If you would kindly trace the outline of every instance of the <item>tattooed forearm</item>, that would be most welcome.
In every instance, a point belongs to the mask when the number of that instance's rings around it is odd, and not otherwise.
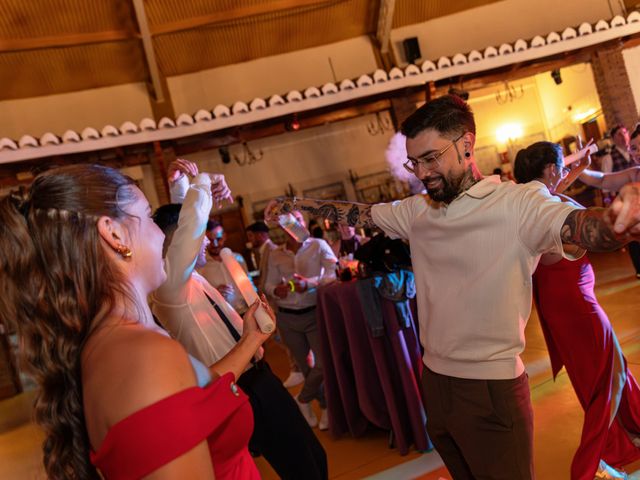
[[[610,223],[605,220],[606,209],[600,208],[591,208],[583,210],[576,210],[570,213],[564,223],[561,231],[561,235],[563,242],[577,245],[589,251],[600,252],[616,250],[621,247],[626,243],[619,237],[614,232]]]
[[[319,206],[309,205],[299,203],[299,209],[308,213],[314,216],[319,216],[333,222],[340,222],[340,213],[337,207],[333,205],[329,204],[324,204]]]
[[[348,225],[353,226],[356,224],[360,216],[360,211],[357,205],[353,205],[349,210],[347,213],[346,217],[346,221]]]
[[[371,216],[371,206],[366,204],[337,201],[326,201],[307,199],[296,199],[296,207],[300,210],[309,213],[310,215],[323,217],[330,221],[355,227],[372,228],[377,228]]]

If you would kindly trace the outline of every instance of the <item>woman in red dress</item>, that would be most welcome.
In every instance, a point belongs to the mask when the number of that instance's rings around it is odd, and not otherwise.
[[[14,321],[19,334],[24,362],[40,386],[35,403],[35,419],[45,431],[44,464],[48,479],[98,479],[167,478],[254,479],[260,476],[246,448],[253,429],[253,418],[248,399],[233,383],[268,336],[261,333],[254,320],[255,304],[245,316],[245,328],[240,342],[227,356],[208,370],[156,325],[145,299],[166,279],[162,258],[163,234],[152,220],[149,203],[133,181],[111,168],[94,165],[75,165],[50,171],[36,177],[25,198],[14,195],[0,199],[0,317]],[[211,189],[216,201],[227,197],[230,193],[223,179]]]
[[[594,272],[586,255],[575,262],[545,254],[541,259],[533,278],[534,299],[549,352],[554,380],[563,364],[585,413],[581,441],[572,463],[571,478],[575,480],[591,480],[595,478],[626,478],[623,473],[608,466],[620,467],[640,458],[640,449],[635,445],[640,429],[640,389],[631,374],[607,315],[599,305],[594,292]],[[552,193],[567,173],[560,146],[549,142],[538,142],[519,152],[516,157],[514,172],[519,183],[537,181],[545,184]],[[567,201],[574,201],[566,197],[562,197]]]

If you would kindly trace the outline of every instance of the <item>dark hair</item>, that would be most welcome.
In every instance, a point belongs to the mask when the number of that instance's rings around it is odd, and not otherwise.
[[[171,203],[163,205],[156,210],[153,215],[153,221],[163,232],[165,236],[163,247],[163,257],[166,256],[167,250],[171,243],[174,233],[177,228],[182,205],[182,204]]]
[[[636,137],[640,135],[640,123],[638,123],[635,127],[634,131],[633,132],[630,137],[631,139],[635,139]]]
[[[562,150],[560,145],[551,142],[543,141],[537,142],[519,151],[516,156],[514,164],[514,175],[518,183],[526,183],[542,177],[544,169],[548,164],[552,164],[562,166]]]
[[[401,131],[407,138],[414,138],[423,131],[429,129],[433,129],[446,136],[455,137],[467,132],[475,134],[476,130],[473,112],[468,104],[458,96],[454,95],[445,95],[426,103],[405,120],[401,127]]]
[[[611,128],[610,133],[611,138],[613,138],[617,132],[621,129],[625,128],[626,127],[622,124],[618,124]]]
[[[81,351],[92,332],[111,311],[120,296],[134,305],[130,286],[106,253],[97,226],[98,219],[103,216],[119,219],[129,216],[121,207],[134,201],[133,181],[114,169],[97,165],[73,165],[48,171],[36,177],[25,198],[8,195],[0,201],[0,317],[12,323],[19,335],[22,364],[38,383],[39,389],[35,399],[34,412],[35,420],[45,432],[43,447],[44,465],[48,479],[89,479],[100,478],[90,461],[90,450],[83,409],[81,377]]]
[[[245,230],[256,233],[262,232],[263,233],[268,233],[270,230],[266,223],[262,221],[256,221],[248,226]]]
[[[163,232],[166,236],[174,231],[177,226],[182,205],[173,203],[163,205],[156,210],[153,215],[153,220]]]
[[[313,238],[318,238],[322,239],[324,236],[324,232],[320,226],[316,226],[311,229],[311,234]]]
[[[210,219],[207,221],[206,230],[208,232],[218,227],[220,227],[222,226],[220,222],[214,219]]]

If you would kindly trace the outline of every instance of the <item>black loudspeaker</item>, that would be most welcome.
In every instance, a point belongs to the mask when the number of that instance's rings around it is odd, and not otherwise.
[[[421,57],[420,49],[417,37],[412,37],[403,40],[403,43],[402,41],[406,61],[409,63],[413,63]]]
[[[223,164],[228,164],[232,161],[231,160],[230,154],[227,146],[224,146],[219,148],[219,153]]]
[[[558,85],[562,84],[563,80],[561,76],[561,73],[559,69],[556,69],[551,71],[551,75],[555,83]]]

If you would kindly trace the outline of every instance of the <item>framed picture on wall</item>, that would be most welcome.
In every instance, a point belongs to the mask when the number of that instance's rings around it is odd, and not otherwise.
[[[309,189],[303,190],[303,197],[324,200],[346,200],[346,193],[344,185],[341,181]]]
[[[406,185],[402,186],[387,170],[358,177],[354,182],[354,186],[358,201],[368,203],[374,203],[385,202],[404,197],[405,195]]]

